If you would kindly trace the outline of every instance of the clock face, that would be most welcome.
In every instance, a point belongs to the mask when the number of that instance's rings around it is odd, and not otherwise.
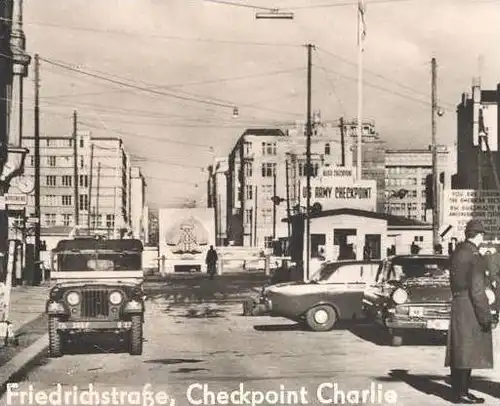
[[[31,193],[34,189],[34,184],[33,180],[27,177],[19,177],[16,183],[17,188],[23,193]]]

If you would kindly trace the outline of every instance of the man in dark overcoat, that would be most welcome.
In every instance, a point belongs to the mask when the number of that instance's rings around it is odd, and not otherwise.
[[[205,260],[207,267],[207,271],[210,277],[210,279],[213,279],[216,273],[216,269],[217,265],[218,257],[217,253],[213,246],[211,245],[206,255],[206,260]]]
[[[500,297],[500,253],[497,252],[495,248],[486,252],[484,256],[487,266],[487,275],[493,289],[495,293],[496,297]],[[494,303],[494,307],[498,310],[500,310],[500,300],[498,300]]]
[[[470,392],[471,369],[493,369],[492,318],[485,290],[487,281],[485,276],[486,266],[484,258],[480,255],[478,247],[483,241],[485,230],[481,222],[477,220],[472,220],[467,223],[465,233],[466,240],[457,246],[450,258],[450,283],[453,297],[452,301],[450,327],[448,334],[445,365],[450,367],[454,403],[471,404],[484,403],[484,399],[477,397]]]

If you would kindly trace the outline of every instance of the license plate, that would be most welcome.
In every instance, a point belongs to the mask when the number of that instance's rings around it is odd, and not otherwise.
[[[427,327],[428,329],[439,330],[448,330],[449,328],[449,320],[447,319],[444,319],[440,320],[428,320],[427,323]]]
[[[409,310],[409,316],[414,317],[422,317],[424,314],[424,309],[421,307],[410,307]]]
[[[71,322],[61,323],[60,321],[59,326],[60,328],[64,329],[68,328],[81,329],[85,329],[90,327],[90,322]]]

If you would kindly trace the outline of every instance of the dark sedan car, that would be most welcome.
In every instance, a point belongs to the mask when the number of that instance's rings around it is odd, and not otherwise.
[[[342,261],[324,263],[308,282],[292,282],[274,285],[266,288],[263,293],[269,311],[272,316],[284,317],[299,322],[305,322],[309,328],[315,331],[326,331],[331,330],[339,319],[349,319],[361,317],[363,312],[361,308],[363,292],[367,285],[374,280],[380,261]]]
[[[367,317],[387,330],[392,346],[398,346],[402,344],[404,334],[415,330],[440,332],[446,334],[448,330],[451,310],[451,292],[449,284],[449,257],[442,255],[401,255],[387,258],[380,266],[374,283],[366,289],[363,299],[363,310]],[[487,295],[491,305],[496,300],[492,291],[487,288]]]

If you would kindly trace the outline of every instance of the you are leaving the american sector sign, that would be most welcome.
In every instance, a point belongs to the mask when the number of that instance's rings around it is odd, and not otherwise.
[[[500,236],[500,191],[492,190],[456,189],[458,190],[446,190],[444,193],[444,225],[448,225],[453,226],[449,235],[463,240],[466,223],[473,218],[478,219],[483,223],[488,232],[494,236]]]
[[[311,204],[320,203],[324,211],[325,210],[343,208],[352,208],[373,211],[376,209],[376,181],[372,180],[365,180],[354,182],[348,180],[332,179],[323,178],[319,181],[315,180],[311,180]],[[302,188],[302,197],[307,199],[307,189],[304,185]]]

